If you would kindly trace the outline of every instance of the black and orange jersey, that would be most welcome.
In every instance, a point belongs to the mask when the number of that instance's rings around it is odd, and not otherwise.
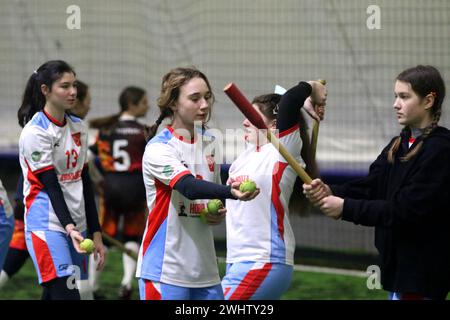
[[[105,173],[112,172],[129,172],[142,171],[142,158],[146,145],[146,141],[144,133],[145,125],[141,124],[133,117],[122,115],[114,126],[100,129],[94,146],[90,148],[99,157],[101,168]]]

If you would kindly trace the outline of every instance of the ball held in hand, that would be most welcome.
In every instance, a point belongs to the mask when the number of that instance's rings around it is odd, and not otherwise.
[[[92,253],[94,250],[94,244],[92,240],[87,238],[85,238],[80,244],[80,248],[86,252],[88,254]]]
[[[200,217],[199,215],[201,221],[206,224],[207,224],[206,215],[208,214],[208,210],[205,206],[205,208],[201,210],[200,215]]]
[[[218,210],[224,208],[224,206],[221,200],[217,199],[212,199],[208,201],[207,206],[207,211],[212,214],[218,215],[219,214]]]
[[[242,192],[255,192],[257,187],[255,182],[251,180],[245,180],[240,184],[239,189]]]

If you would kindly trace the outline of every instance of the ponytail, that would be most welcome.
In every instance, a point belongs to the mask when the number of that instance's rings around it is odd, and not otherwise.
[[[21,105],[18,111],[18,122],[21,127],[24,127],[27,122],[30,121],[34,114],[42,110],[46,103],[46,99],[41,90],[41,85],[46,85],[49,89],[51,91],[53,83],[62,77],[64,73],[73,73],[75,76],[75,72],[71,66],[64,61],[60,60],[51,60],[53,61],[48,61],[42,65],[35,71],[33,73],[28,80],[24,91]]]
[[[23,96],[22,103],[18,111],[18,122],[21,127],[24,127],[27,122],[33,117],[35,113],[43,109],[45,105],[46,101],[45,96],[42,94],[39,82],[37,78],[38,76],[36,70],[30,77],[27,83]]]

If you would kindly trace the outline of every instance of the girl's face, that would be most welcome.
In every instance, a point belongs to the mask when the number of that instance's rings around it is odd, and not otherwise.
[[[51,104],[56,108],[64,111],[73,108],[76,102],[76,98],[77,92],[75,75],[71,72],[64,72],[62,77],[55,81],[52,85],[50,90],[46,85],[42,85],[41,88],[42,92],[46,98],[47,103]]]
[[[146,115],[149,108],[149,106],[148,99],[146,94],[145,93],[136,105],[131,104],[129,110],[130,111],[137,117],[143,117]]]
[[[413,90],[410,83],[397,80],[394,87],[395,99],[393,106],[396,113],[399,124],[413,128],[424,128],[431,123],[431,108],[434,102],[434,97],[430,94],[423,98],[418,96]]]
[[[255,126],[246,118],[243,122],[244,130],[244,137],[247,142],[254,144],[263,145],[266,141],[264,132],[260,132],[258,128]],[[252,104],[253,107],[261,117],[266,125],[269,129],[274,130],[276,127],[276,121],[274,120],[270,120],[261,112],[259,108],[256,104]],[[259,142],[258,139],[258,132],[259,134]]]
[[[185,128],[189,129],[193,128],[195,121],[201,121],[202,123],[206,123],[210,111],[212,94],[206,83],[202,78],[197,77],[192,79],[182,86],[180,88],[179,96],[174,106],[171,107],[174,113],[174,119],[173,123]]]

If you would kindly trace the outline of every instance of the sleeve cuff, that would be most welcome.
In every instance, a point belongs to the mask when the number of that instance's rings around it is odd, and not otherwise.
[[[169,185],[172,189],[176,183],[183,177],[186,175],[190,174],[192,173],[188,170],[184,170],[186,171],[183,171],[179,173],[173,178],[172,179],[169,184]]]
[[[342,216],[341,219],[345,221],[354,222],[354,213],[353,215],[354,202],[355,200],[347,198],[344,199],[344,200]]]

